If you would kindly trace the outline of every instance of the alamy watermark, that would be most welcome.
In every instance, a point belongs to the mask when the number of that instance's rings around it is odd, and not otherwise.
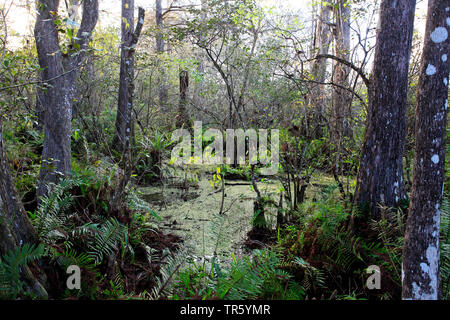
[[[80,290],[81,288],[81,271],[79,266],[75,265],[72,265],[67,268],[66,273],[71,275],[67,278],[66,284],[68,289],[71,290],[75,290],[73,289]]]
[[[190,132],[186,129],[179,129],[174,131],[172,135],[172,141],[179,142],[172,151],[171,163],[176,165],[187,164],[208,165],[237,164],[242,166],[247,164],[252,165],[259,164],[263,166],[261,169],[261,175],[275,175],[279,167],[279,129],[270,129],[270,151],[268,147],[269,143],[269,129],[246,129],[227,129],[225,134],[226,140],[224,141],[224,134],[219,129],[207,129],[204,133],[201,120],[194,122],[193,141]],[[212,142],[203,149],[203,141]],[[224,156],[224,142],[226,143],[226,152]]]
[[[376,265],[370,265],[366,270],[367,273],[372,275],[366,280],[366,285],[369,290],[377,289],[381,289],[381,274],[380,267]]]

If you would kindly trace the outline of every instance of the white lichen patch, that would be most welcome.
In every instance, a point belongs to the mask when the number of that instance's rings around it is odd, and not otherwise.
[[[434,75],[436,72],[436,67],[434,65],[430,64],[428,64],[428,66],[426,70],[426,74],[429,76]]]
[[[440,112],[436,113],[434,117],[434,121],[440,121],[444,119],[444,114],[443,112]]]
[[[446,21],[447,25],[450,26],[450,18],[447,18]]]
[[[431,160],[434,164],[438,164],[439,162],[439,156],[436,154],[432,156]]]
[[[441,143],[441,138],[436,138],[432,140],[432,144],[437,146],[439,147]]]
[[[429,266],[425,263],[420,263],[420,267],[421,267],[423,273],[427,274],[431,271],[430,270]]]
[[[448,81],[446,77],[444,77],[443,81],[445,86],[446,85],[447,86],[448,85]]]
[[[429,268],[427,273],[430,279],[430,287],[431,287],[433,291],[437,292],[438,288],[437,286],[438,270],[439,255],[438,251],[436,247],[432,245],[431,245],[427,248],[426,255],[428,262]]]
[[[443,62],[446,62],[448,57],[447,58],[447,54],[443,54],[441,58]]]
[[[448,37],[448,32],[446,28],[444,27],[437,27],[431,34],[431,40],[435,43],[440,43],[445,41]]]

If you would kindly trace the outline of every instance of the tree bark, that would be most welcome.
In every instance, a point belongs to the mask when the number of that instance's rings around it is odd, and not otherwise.
[[[73,100],[75,95],[77,75],[85,56],[90,36],[98,20],[98,0],[89,0],[83,1],[83,18],[76,37],[72,41],[69,52],[63,53],[59,45],[58,28],[55,23],[59,6],[59,0],[38,0],[37,5],[38,14],[36,21],[34,33],[40,67],[42,68],[42,79],[48,86],[47,92],[42,93],[45,97],[40,100],[46,103],[43,112],[45,138],[42,157],[42,162],[38,187],[38,196],[44,196],[47,192],[46,183],[51,182],[57,182],[60,177],[66,175],[71,169],[71,127]]]
[[[322,54],[327,54],[329,49],[331,38],[331,31],[329,26],[330,22],[331,8],[327,3],[322,2],[320,8],[319,14],[316,18],[314,39],[313,46],[313,55]],[[318,125],[325,109],[325,85],[316,84],[311,90],[307,100],[307,105],[314,109],[314,123]],[[311,68],[311,73],[313,80],[324,84],[326,78],[327,60],[325,59],[315,59]],[[323,132],[315,132],[315,137],[319,138],[323,136]]]
[[[0,118],[0,255],[3,255],[26,243],[33,244],[37,244],[38,237],[30,221],[20,200],[20,197],[11,178],[3,138],[2,122]],[[32,291],[40,297],[44,297],[48,294],[42,285],[31,272],[28,267],[21,268],[21,278],[28,285],[28,290]]]
[[[448,77],[450,70],[450,63],[446,57],[450,50],[450,41],[448,37],[450,30],[450,2],[436,0],[428,0],[428,13],[425,36],[425,42],[422,56],[417,98],[416,115],[415,156],[414,164],[413,183],[403,251],[402,278],[402,293],[403,299],[423,300],[433,300],[440,299],[439,252],[440,217],[444,186],[445,166],[445,146],[448,94]]]
[[[399,204],[400,199],[404,198],[402,170],[402,161],[405,138],[405,115],[407,96],[408,71],[411,48],[415,7],[415,0],[383,0],[381,4],[373,71],[369,85],[369,108],[364,141],[358,175],[355,202],[363,213],[371,212],[372,218],[378,219],[380,212],[379,205],[393,207]]]
[[[178,128],[190,128],[189,121],[189,116],[186,108],[187,104],[187,97],[189,85],[189,76],[187,71],[185,70],[181,70],[179,75],[180,89],[179,105],[179,109],[177,117],[176,126]]]
[[[351,137],[351,129],[349,124],[349,120],[351,116],[351,99],[349,91],[336,86],[333,87],[332,102],[332,123],[331,142],[338,146],[340,145],[343,137]],[[350,62],[350,4],[345,0],[337,0],[334,7],[335,25],[334,35],[335,41],[335,55],[340,58]],[[348,78],[350,71],[349,67],[340,63],[336,63],[334,67],[333,78],[333,83],[334,83],[342,87],[348,87]]]
[[[123,161],[124,174],[113,196],[111,207],[115,210],[119,210],[125,190],[131,176],[132,171],[131,156],[131,143],[134,132],[133,109],[134,83],[134,60],[135,50],[143,27],[145,15],[145,10],[139,6],[138,21],[135,29],[134,26],[134,0],[122,0],[122,23],[121,27],[122,33],[121,58],[120,79],[119,89],[118,108],[116,120],[116,146],[123,154]]]
[[[139,7],[138,22],[135,29],[134,24],[134,0],[122,0],[122,21],[121,28],[122,32],[121,41],[121,55],[120,72],[119,89],[118,106],[115,125],[116,129],[114,144],[116,149],[122,152],[127,152],[127,147],[132,139],[134,131],[133,110],[134,81],[135,53],[136,46],[140,36],[144,22],[145,10]]]
[[[156,52],[160,55],[164,54],[165,46],[165,42],[163,36],[163,19],[164,17],[162,7],[162,0],[156,0],[156,9],[155,14],[157,31],[156,34]],[[159,64],[159,85],[158,90],[160,106],[162,110],[166,110],[167,103],[168,99],[167,81],[165,73],[166,73],[164,66],[164,62],[160,59]]]

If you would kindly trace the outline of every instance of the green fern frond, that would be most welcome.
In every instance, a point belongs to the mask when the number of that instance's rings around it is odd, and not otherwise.
[[[133,210],[137,212],[141,212],[144,214],[149,214],[154,218],[158,220],[161,220],[160,216],[153,210],[147,202],[140,198],[137,192],[133,190],[130,189],[127,195],[128,202],[128,206]]]
[[[23,285],[20,279],[20,268],[37,259],[41,258],[44,252],[44,246],[40,244],[36,246],[25,243],[24,245],[15,249],[15,251],[10,251],[1,257],[0,262],[0,295],[11,296],[14,298],[23,290]]]
[[[35,222],[36,228],[39,234],[45,243],[51,244],[56,240],[66,237],[65,233],[70,231],[73,227],[70,223],[71,215],[68,211],[73,203],[73,197],[70,193],[71,189],[77,186],[80,186],[86,183],[81,177],[72,177],[62,179],[59,184],[50,183],[47,185],[48,191],[48,195],[41,198],[40,201],[40,206],[37,213],[37,218]]]
[[[111,218],[98,228],[98,233],[94,233],[94,238],[89,244],[89,250],[88,254],[93,260],[96,265],[102,262],[104,257],[112,254],[119,249],[119,245],[124,241],[127,241],[128,234],[128,230],[126,226],[122,225],[115,219]]]
[[[71,265],[75,265],[81,268],[93,269],[95,267],[93,259],[86,253],[78,253],[72,249],[67,249],[62,253],[56,253],[55,258],[60,266],[65,270]]]
[[[169,295],[170,293],[171,286],[174,280],[175,276],[184,264],[186,260],[188,252],[188,248],[183,248],[174,256],[169,253],[162,255],[166,257],[160,270],[160,276],[156,280],[156,285],[152,289],[151,293],[149,295],[150,300],[156,300]]]

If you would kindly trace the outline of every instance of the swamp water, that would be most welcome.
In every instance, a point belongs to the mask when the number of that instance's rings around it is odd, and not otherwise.
[[[219,215],[222,196],[221,185],[214,189],[211,185],[210,179],[206,176],[196,181],[195,187],[181,188],[179,183],[170,185],[139,188],[142,197],[154,209],[161,218],[158,224],[163,231],[181,236],[192,249],[192,254],[195,260],[203,260],[210,261],[215,253],[219,261],[231,261],[232,253],[239,257],[243,252],[243,246],[247,233],[251,228],[251,223],[253,216],[253,203],[256,198],[256,193],[252,190],[251,182],[240,180],[227,181],[225,187],[224,214]],[[275,182],[258,182],[258,187],[263,195],[273,194],[275,200],[280,189],[280,183]],[[276,220],[276,210],[267,208],[266,220],[274,224]]]

